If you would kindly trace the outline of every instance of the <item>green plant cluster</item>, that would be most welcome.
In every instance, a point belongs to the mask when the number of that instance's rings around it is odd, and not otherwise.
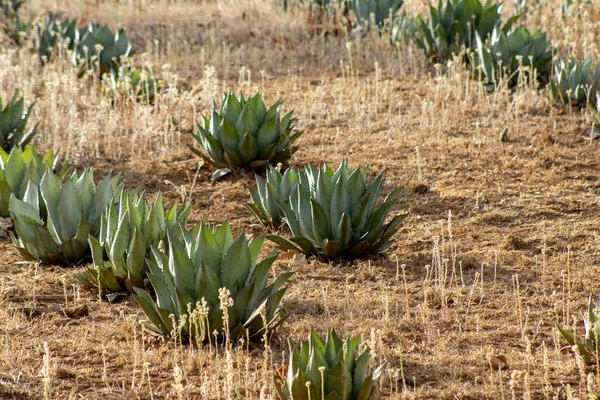
[[[586,104],[591,111],[593,119],[597,119],[597,101],[600,79],[600,65],[594,65],[590,56],[580,61],[571,55],[568,59],[554,57],[551,43],[541,29],[531,31],[523,25],[517,25],[521,17],[525,16],[531,6],[537,6],[540,2],[515,1],[513,15],[504,22],[502,18],[502,3],[478,0],[438,0],[437,5],[430,5],[428,18],[422,15],[411,16],[404,13],[395,19],[391,32],[391,42],[399,46],[413,43],[431,61],[437,63],[454,59],[465,63],[473,71],[472,76],[481,81],[488,90],[493,91],[501,85],[510,88],[525,86],[531,87],[548,85],[551,98],[558,103],[584,108]],[[574,1],[568,1],[560,7],[562,15],[566,15],[574,5]]]
[[[291,235],[289,239],[266,232],[251,240],[242,232],[235,238],[227,219],[220,226],[203,223],[188,227],[191,205],[186,203],[165,208],[161,192],[150,202],[150,196],[137,189],[126,191],[118,176],[106,175],[96,184],[93,168],[67,174],[68,164],[50,150],[41,158],[32,145],[23,147],[34,136],[24,128],[29,114],[22,100],[14,100],[4,112],[0,121],[8,126],[5,143],[11,143],[10,151],[0,150],[0,211],[13,220],[14,230],[9,232],[16,249],[26,261],[79,268],[73,275],[79,282],[112,302],[131,293],[146,317],[145,327],[151,334],[178,337],[199,345],[213,341],[255,340],[277,329],[289,316],[283,299],[293,272],[281,273],[272,278],[279,248],[261,257],[264,241],[268,238],[284,250],[295,250],[320,258],[354,258],[386,251],[406,214],[397,215],[387,221],[400,191],[395,189],[380,201],[386,171],[369,180],[369,167],[350,170],[345,160],[335,171],[328,166],[280,170],[298,149],[296,142],[301,135],[292,112],[280,114],[280,100],[267,107],[259,93],[249,98],[230,94],[225,96],[220,109],[215,105],[211,118],[205,118],[194,137],[202,147],[193,151],[215,165],[217,171],[225,168],[234,173],[246,169],[256,172],[257,190],[250,188],[252,203],[247,206],[262,223],[272,228],[286,226]],[[332,330],[324,343],[313,331],[308,342],[297,347],[290,341],[293,374],[278,386],[281,393],[296,393],[298,385],[312,382],[312,392],[325,390],[330,398],[367,399],[381,370],[368,374],[369,350],[358,353],[359,337],[343,342]],[[258,174],[264,169],[266,173],[265,181]],[[319,377],[313,373],[321,369]]]
[[[58,58],[68,59],[77,70],[79,76],[84,76],[90,71],[97,71],[100,76],[105,77],[105,93],[115,96],[122,91],[126,96],[139,101],[154,102],[156,94],[161,89],[161,82],[155,78],[150,70],[132,67],[133,63],[132,43],[128,40],[124,28],[114,32],[106,25],[101,25],[91,22],[82,27],[78,19],[61,19],[49,14],[34,21],[27,22],[21,18],[18,12],[25,0],[3,0],[2,7],[4,20],[3,28],[8,37],[20,47],[29,42],[43,65]]]
[[[325,15],[331,15],[336,16],[339,11],[343,17],[339,19],[344,21],[346,26],[350,30],[360,30],[364,31],[375,30],[380,31],[391,25],[396,18],[399,11],[405,0],[299,0],[293,3],[297,6],[307,2],[309,12]],[[283,9],[287,10],[290,5],[289,0],[283,0]]]

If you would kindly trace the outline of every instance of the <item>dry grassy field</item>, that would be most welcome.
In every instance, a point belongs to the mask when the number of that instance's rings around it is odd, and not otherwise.
[[[250,201],[247,186],[255,186],[253,173],[239,172],[213,183],[209,180],[214,169],[188,150],[197,122],[225,92],[262,93],[267,104],[282,99],[284,112],[293,110],[304,133],[290,165],[298,168],[325,163],[335,167],[344,159],[353,167],[370,165],[371,175],[388,170],[383,192],[404,188],[392,215],[400,214],[400,205],[410,202],[409,213],[388,252],[358,260],[328,262],[311,257],[279,257],[273,273],[293,272],[285,298],[290,318],[263,343],[238,345],[229,353],[224,345],[195,347],[175,340],[154,338],[139,325],[145,317],[133,298],[111,303],[99,299],[98,292],[78,286],[71,269],[22,261],[9,238],[0,239],[0,398],[13,399],[231,399],[275,399],[273,378],[287,362],[288,339],[304,340],[313,327],[321,334],[333,327],[343,338],[362,333],[363,342],[372,349],[372,367],[387,363],[374,396],[395,399],[595,399],[600,390],[599,366],[587,366],[566,347],[556,324],[583,332],[582,314],[590,296],[599,297],[600,249],[600,162],[598,142],[588,138],[592,122],[587,111],[555,104],[547,88],[530,85],[490,92],[470,77],[471,71],[458,61],[432,65],[413,44],[390,46],[389,35],[373,32],[348,34],[330,20],[319,20],[302,8],[287,11],[271,0],[27,0],[21,13],[32,18],[47,12],[126,28],[134,47],[136,65],[150,68],[165,83],[154,104],[105,97],[96,79],[78,79],[69,63],[58,60],[43,66],[29,49],[16,47],[3,35],[0,53],[0,96],[8,99],[16,89],[34,106],[32,121],[41,121],[35,143],[42,152],[51,147],[68,156],[73,168],[94,167],[97,179],[110,172],[121,176],[126,188],[139,187],[152,198],[161,190],[168,206],[188,198],[194,208],[189,222],[230,220],[234,231],[258,236],[265,230],[244,205]],[[576,16],[560,17],[560,0],[545,0],[530,9],[521,22],[531,29],[544,28],[556,54],[600,57],[600,4],[582,5]],[[402,11],[429,13],[426,0],[407,0]],[[512,1],[506,1],[503,13],[512,14]]]

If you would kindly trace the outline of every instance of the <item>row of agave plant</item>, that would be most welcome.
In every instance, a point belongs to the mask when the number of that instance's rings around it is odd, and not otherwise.
[[[583,107],[587,104],[595,106],[600,85],[600,65],[593,67],[591,57],[579,62],[574,58],[553,60],[553,56],[550,42],[541,30],[531,32],[523,26],[513,27],[518,21],[522,14],[515,14],[504,24],[501,17],[502,4],[487,0],[484,4],[479,0],[438,0],[438,6],[430,6],[430,15],[428,19],[419,14],[414,20],[404,14],[396,19],[392,31],[392,42],[412,40],[421,49],[427,57],[436,62],[441,62],[465,53],[465,58],[471,65],[475,76],[483,80],[490,90],[503,83],[510,87],[523,83],[549,83],[551,96],[557,101],[567,105]]]
[[[114,95],[121,89],[136,100],[153,103],[156,93],[160,90],[161,82],[153,77],[152,72],[143,68],[133,68],[133,58],[132,43],[127,39],[125,28],[113,33],[107,25],[99,25],[94,22],[90,22],[82,26],[77,19],[58,19],[49,14],[30,22],[24,22],[18,13],[25,0],[2,0],[2,9],[4,13],[4,31],[14,43],[22,47],[28,44],[38,56],[41,63],[45,64],[60,57],[68,58],[80,77],[91,71],[99,73],[107,87],[106,93]]]
[[[369,182],[367,168],[350,170],[344,161],[335,171],[326,165],[281,171],[271,165],[285,164],[297,149],[296,142],[302,133],[297,130],[292,113],[282,114],[280,101],[267,108],[260,93],[248,99],[228,93],[193,135],[200,147],[193,150],[216,167],[215,179],[237,169],[266,170],[265,179],[256,174],[257,190],[251,189],[249,209],[272,231],[285,223],[290,237],[266,233],[250,240],[243,232],[234,238],[228,219],[217,227],[204,222],[188,227],[191,204],[185,203],[165,209],[161,192],[149,204],[147,196],[138,190],[125,190],[118,176],[107,175],[96,185],[93,169],[67,174],[68,164],[51,150],[43,157],[38,156],[33,145],[22,147],[19,141],[8,152],[0,150],[0,216],[12,218],[14,229],[10,234],[19,253],[26,260],[64,266],[85,264],[74,273],[77,280],[111,301],[131,293],[147,317],[146,328],[156,335],[181,337],[198,344],[209,342],[217,331],[216,340],[257,339],[277,328],[288,317],[283,300],[291,273],[283,273],[269,283],[278,249],[260,258],[264,240],[271,240],[282,250],[292,250],[321,258],[352,258],[383,252],[392,244],[391,239],[407,214],[401,214],[386,222],[400,190],[392,191],[383,201],[379,201],[385,177],[384,171]],[[308,340],[298,345],[290,342],[290,360],[286,377],[275,382],[280,398],[309,399],[368,399],[383,368],[368,374],[369,350],[358,351],[360,336],[343,341],[331,330],[324,341],[313,331]],[[21,122],[29,117],[21,106]]]
[[[580,62],[574,58],[553,60],[551,43],[540,29],[531,33],[525,26],[515,26],[524,11],[522,7],[516,7],[514,15],[505,22],[501,19],[502,3],[477,0],[438,0],[437,5],[430,5],[428,18],[420,14],[414,17],[399,12],[404,1],[394,0],[312,0],[318,11],[326,13],[339,8],[353,11],[361,27],[371,25],[380,30],[391,26],[391,43],[414,43],[432,62],[443,62],[455,57],[470,64],[474,78],[481,79],[490,91],[501,85],[512,87],[525,83],[549,83],[552,96],[557,102],[583,107],[587,104],[596,106],[600,80],[600,65],[594,67],[589,57]]]

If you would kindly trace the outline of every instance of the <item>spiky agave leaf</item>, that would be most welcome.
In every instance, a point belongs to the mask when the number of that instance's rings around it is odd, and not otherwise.
[[[24,98],[18,98],[18,92],[15,92],[10,102],[7,102],[2,110],[2,99],[0,96],[0,148],[4,149],[6,152],[10,152],[14,147],[23,147],[29,144],[37,132],[37,123],[28,133],[26,127],[34,104],[25,109],[25,102]]]
[[[120,196],[122,185],[118,185],[118,177],[112,178],[108,175],[97,187],[94,182],[93,169],[86,170],[80,176],[74,173],[62,183],[54,173],[48,169],[43,176],[39,186],[30,181],[22,200],[11,194],[9,209],[15,228],[14,242],[23,257],[29,260],[41,260],[49,264],[64,265],[79,263],[89,256],[88,235],[97,236],[100,228],[100,216],[112,201]],[[40,203],[44,205],[47,215],[45,219],[41,218]]]
[[[234,168],[256,169],[262,169],[270,165],[274,166],[287,161],[298,148],[293,145],[303,132],[293,132],[295,120],[291,112],[281,117],[279,110],[281,102],[277,102],[267,109],[260,93],[247,100],[241,94],[239,98],[232,93],[224,96],[220,111],[214,103],[211,118],[203,117],[203,126],[198,125],[199,134],[193,134],[194,139],[203,147],[204,152],[190,146],[193,152],[219,168],[213,175],[213,179],[219,178]]]
[[[273,252],[258,263],[258,256],[265,236],[260,236],[249,243],[243,233],[234,240],[228,220],[218,228],[201,223],[189,231],[182,227],[168,232],[164,251],[152,246],[152,255],[147,261],[149,269],[148,277],[156,294],[156,301],[144,289],[134,288],[134,297],[149,319],[146,326],[157,334],[168,335],[173,333],[172,321],[169,316],[173,314],[176,322],[186,336],[192,336],[198,341],[208,340],[215,329],[221,338],[225,336],[222,310],[219,306],[219,288],[226,288],[230,291],[234,304],[228,311],[228,324],[232,341],[246,336],[246,330],[252,339],[267,327],[270,331],[283,322],[284,316],[281,301],[286,289],[282,287],[292,273],[282,274],[271,285],[266,284],[273,263],[277,257],[277,252]],[[198,315],[198,305],[206,301],[206,313]]]
[[[54,170],[60,180],[63,178],[69,166],[66,159],[61,161],[62,166],[59,170],[55,170],[58,164],[59,158],[57,153],[54,153],[52,149],[48,150],[41,160],[37,154],[34,146],[31,145],[23,149],[19,147],[14,147],[8,154],[0,147],[0,217],[10,217],[9,206],[11,194],[13,194],[19,199],[23,199],[27,186],[30,181],[38,186],[47,169]],[[42,218],[45,218],[45,209],[42,201],[40,204]]]
[[[247,205],[249,210],[265,225],[271,225],[277,227],[282,224],[284,215],[279,205],[280,202],[287,202],[290,196],[291,192],[295,187],[298,181],[297,173],[291,169],[286,170],[283,174],[275,168],[271,167],[266,171],[266,179],[264,180],[258,175],[255,176],[257,189],[248,188],[253,202]]]
[[[334,173],[327,165],[321,168],[310,166],[298,173],[299,184],[293,189],[287,203],[279,202],[286,223],[291,232],[292,237],[287,239],[274,235],[266,236],[284,249],[291,249],[308,254],[318,255],[331,259],[339,257],[355,258],[367,254],[384,252],[391,244],[391,238],[408,214],[396,215],[387,225],[385,221],[401,189],[395,190],[387,196],[381,204],[376,205],[383,183],[385,171],[376,177],[371,183],[367,185],[367,176],[368,168],[349,171],[346,161],[342,163]]]
[[[313,329],[307,341],[302,341],[299,345],[289,341],[289,354],[290,359],[285,382],[274,382],[281,400],[292,398],[296,400],[321,400],[328,399],[351,400],[368,400],[385,365],[380,366],[372,373],[368,374],[368,366],[370,359],[370,352],[368,348],[359,354],[360,335],[346,341],[342,341],[333,329],[329,331],[324,342]]]
[[[598,315],[597,313],[598,309],[595,305],[591,296],[589,297],[587,314],[582,315],[584,323],[585,335],[583,338],[579,338],[572,332],[567,329],[557,325],[557,328],[564,338],[583,359],[587,365],[596,364],[599,356],[598,351],[600,347],[600,327]]]
[[[191,210],[191,206],[188,202],[180,206],[174,205],[166,213],[163,204],[162,195],[160,191],[154,203],[149,207],[145,197],[132,190],[132,192],[122,193],[118,202],[110,204],[101,217],[100,230],[97,237],[90,235],[88,240],[92,255],[93,266],[88,266],[86,271],[75,275],[78,280],[86,286],[93,288],[100,288],[110,292],[132,292],[134,287],[143,288],[147,272],[146,257],[150,255],[151,247],[160,245],[166,235],[167,230],[179,225],[186,226]]]

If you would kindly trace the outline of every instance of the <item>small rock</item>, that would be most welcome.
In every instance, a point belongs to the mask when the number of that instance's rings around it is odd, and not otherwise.
[[[511,235],[506,235],[504,241],[502,245],[502,248],[506,250],[521,250],[526,248],[528,244],[521,239],[515,236]]]
[[[508,363],[506,357],[503,355],[498,355],[496,356],[490,356],[486,361],[486,368],[492,369],[495,370],[503,370],[508,368]]]
[[[413,192],[417,194],[426,194],[430,192],[430,188],[426,185],[422,183],[420,183],[413,188]]]

